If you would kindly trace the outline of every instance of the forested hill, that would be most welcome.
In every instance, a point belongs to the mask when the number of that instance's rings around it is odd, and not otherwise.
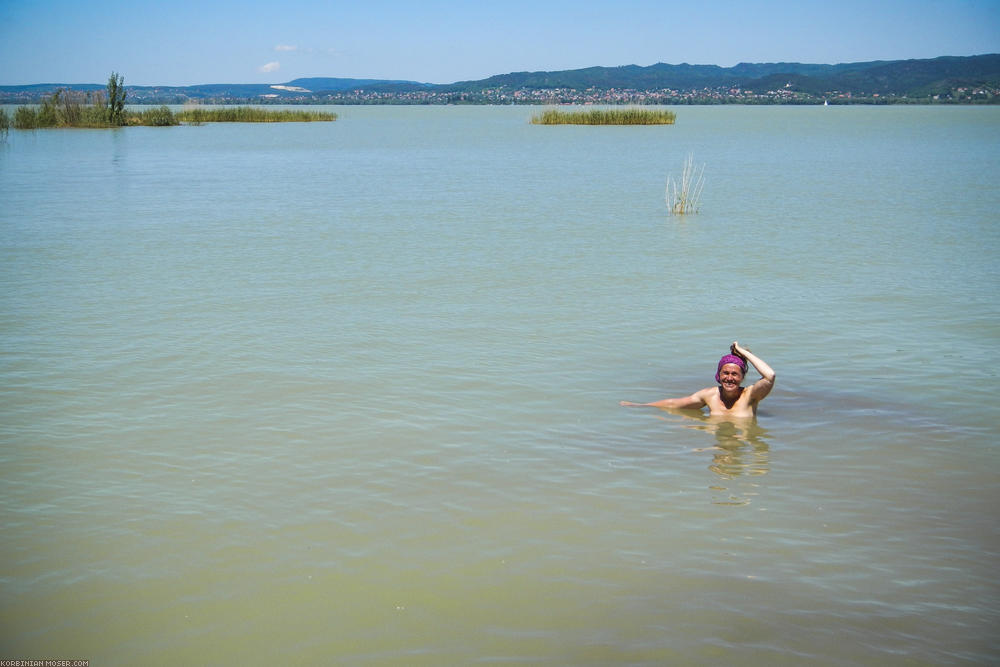
[[[461,103],[655,103],[675,104],[682,103],[1000,103],[1000,54],[961,57],[946,56],[930,59],[862,62],[830,65],[794,63],[741,63],[733,67],[659,63],[648,66],[593,67],[560,71],[517,72],[450,84],[429,84],[410,81],[332,78],[299,79],[282,84],[216,84],[179,87],[126,85],[130,103],[240,102],[317,103],[399,103],[410,104]],[[98,85],[39,84],[31,86],[0,86],[0,103],[32,103],[60,88],[85,91],[100,89]]]
[[[973,89],[982,89],[983,101],[1000,93],[1000,54],[965,57],[941,57],[932,59],[849,63],[832,65],[793,63],[743,63],[727,68],[711,65],[673,65],[661,63],[649,66],[595,67],[554,72],[521,72],[494,76],[481,81],[460,82],[447,87],[448,90],[473,93],[496,88],[511,90],[568,89],[578,91],[595,90],[674,91],[679,94],[704,92],[719,95],[765,94],[769,91],[837,99],[858,97],[869,98],[885,97],[922,99],[971,97]]]
[[[860,62],[832,65],[793,63],[744,63],[728,68],[711,65],[672,65],[660,63],[646,67],[632,65],[616,67],[600,67],[552,72],[522,72],[494,76],[484,80],[452,84],[452,88],[475,89],[498,86],[519,88],[558,87],[585,89],[590,87],[648,89],[664,88],[689,89],[704,87],[744,87],[773,76],[791,76],[801,82],[811,81],[819,88],[829,90],[845,89],[860,93],[877,93],[918,94],[936,83],[950,81],[981,84],[1000,83],[1000,54],[969,57],[944,57],[920,60]]]

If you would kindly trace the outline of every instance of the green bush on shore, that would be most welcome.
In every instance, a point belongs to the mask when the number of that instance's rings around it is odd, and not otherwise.
[[[626,108],[624,109],[591,109],[583,111],[565,111],[554,109],[545,110],[539,115],[534,116],[531,121],[533,124],[550,125],[572,124],[595,125],[650,125],[673,124],[676,116],[673,112],[660,109],[648,109]]]
[[[121,126],[126,124],[127,120],[125,116],[125,106],[126,91],[124,87],[124,77],[116,72],[112,72],[107,85],[107,89],[108,101],[106,107],[108,124],[112,126]]]

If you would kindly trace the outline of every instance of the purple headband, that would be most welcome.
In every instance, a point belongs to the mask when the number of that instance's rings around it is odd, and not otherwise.
[[[718,366],[717,372],[715,376],[716,382],[720,382],[719,372],[725,364],[735,364],[740,367],[744,376],[746,375],[747,369],[747,363],[741,358],[732,354],[727,354],[720,359]]]

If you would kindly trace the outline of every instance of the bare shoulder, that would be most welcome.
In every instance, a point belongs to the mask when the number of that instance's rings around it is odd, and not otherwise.
[[[717,387],[708,387],[695,392],[691,397],[698,399],[704,404],[708,405],[713,399],[717,399],[719,391]]]
[[[683,409],[699,409],[709,404],[712,391],[709,387],[698,391],[688,396],[681,399],[674,399],[670,400],[671,407]]]

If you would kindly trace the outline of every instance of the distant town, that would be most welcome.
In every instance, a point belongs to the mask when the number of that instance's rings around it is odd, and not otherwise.
[[[1000,103],[1000,86],[959,87],[947,92],[920,97],[874,93],[867,95],[834,90],[826,94],[815,94],[796,90],[789,85],[783,88],[756,90],[730,87],[683,90],[671,89],[643,90],[623,88],[597,89],[548,88],[520,89],[488,88],[477,91],[447,91],[425,90],[402,91],[356,90],[314,95],[264,97],[262,101],[288,103],[365,104],[407,104],[420,105],[443,104],[530,105],[576,104],[581,105],[631,105],[778,104],[888,104],[967,103],[991,104]]]

